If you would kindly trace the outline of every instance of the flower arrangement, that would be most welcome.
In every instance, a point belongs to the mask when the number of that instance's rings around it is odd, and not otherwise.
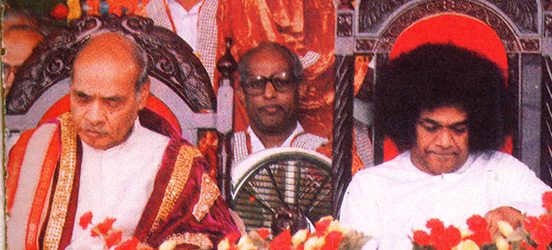
[[[523,226],[517,229],[512,228],[510,224],[502,221],[498,222],[498,227],[501,234],[493,238],[488,230],[488,224],[487,220],[479,215],[473,215],[465,222],[468,226],[468,230],[462,229],[452,226],[445,227],[442,221],[438,219],[431,219],[427,221],[426,226],[430,231],[429,233],[421,230],[414,231],[412,236],[414,250],[473,250],[484,249],[488,250],[492,249],[503,250],[552,250],[552,190],[543,194],[542,199],[543,207],[548,211],[538,217],[532,216],[525,216],[523,220]]]
[[[288,228],[274,238],[270,233],[269,229],[263,228],[245,235],[240,238],[238,234],[228,234],[218,245],[218,250],[306,250],[343,250],[347,249],[352,250],[359,249],[371,238],[365,235],[340,224],[338,220],[334,220],[332,216],[328,216],[320,219],[315,225],[315,232],[311,232],[307,229],[299,230],[292,236]]]
[[[114,218],[106,218],[100,223],[96,225],[92,224],[92,220],[93,216],[92,212],[87,212],[80,217],[79,224],[83,229],[87,229],[90,224],[92,226],[91,231],[91,237],[99,237],[104,240],[106,249],[110,249],[119,250],[151,250],[155,249],[144,243],[141,243],[138,239],[134,238],[129,239],[122,241],[123,231],[119,230],[113,228],[113,223],[117,220]],[[172,250],[176,248],[176,243],[170,240],[164,242],[159,248],[159,250]]]

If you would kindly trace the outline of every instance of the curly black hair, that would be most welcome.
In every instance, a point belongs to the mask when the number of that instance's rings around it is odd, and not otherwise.
[[[468,120],[468,147],[470,152],[487,152],[498,149],[503,145],[505,137],[511,132],[513,123],[511,118],[513,114],[512,101],[511,96],[507,90],[506,80],[501,70],[496,64],[476,53],[450,44],[427,44],[418,47],[391,60],[381,67],[378,75],[375,94],[375,114],[382,133],[390,137],[398,146],[401,151],[409,149],[414,145],[416,138],[415,124],[422,112],[434,110],[443,107],[453,107],[458,108],[466,112]]]

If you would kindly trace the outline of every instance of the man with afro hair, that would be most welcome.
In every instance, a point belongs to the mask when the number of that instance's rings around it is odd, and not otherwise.
[[[484,215],[489,222],[491,233],[497,233],[497,224],[499,220],[509,222],[514,228],[521,226],[522,213],[537,215],[544,212],[541,206],[541,194],[550,189],[527,166],[508,154],[498,151],[512,129],[513,117],[504,72],[497,64],[478,53],[446,43],[435,44],[429,43],[417,47],[390,60],[379,72],[376,90],[376,123],[384,134],[395,142],[402,153],[393,159],[378,166],[358,172],[350,183],[341,208],[341,221],[375,238],[368,243],[370,249],[412,249],[411,237],[413,230],[425,229],[426,222],[432,218],[438,218],[448,225],[463,226],[467,218],[475,214]]]

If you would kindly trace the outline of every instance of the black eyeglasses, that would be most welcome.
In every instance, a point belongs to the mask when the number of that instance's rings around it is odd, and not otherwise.
[[[269,78],[260,75],[248,77],[240,83],[246,94],[251,95],[262,95],[266,88],[267,83],[271,82],[274,88],[277,92],[284,93],[294,90],[296,86],[294,79],[290,73],[286,72],[280,72],[272,74]]]

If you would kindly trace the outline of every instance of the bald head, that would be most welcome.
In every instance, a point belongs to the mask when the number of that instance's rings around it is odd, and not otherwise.
[[[265,41],[260,43],[257,47],[249,50],[243,55],[238,64],[238,70],[240,74],[240,81],[246,80],[243,78],[249,74],[250,74],[251,68],[254,66],[256,58],[263,58],[272,56],[276,56],[289,65],[292,76],[300,82],[302,78],[302,72],[303,68],[300,60],[298,56],[292,51],[288,48],[282,45],[275,42]]]
[[[39,22],[35,16],[29,11],[24,9],[7,8],[4,12],[2,25],[3,24],[2,28],[2,32],[6,33],[5,32],[14,26],[27,26],[37,28],[39,27]]]
[[[84,143],[93,148],[104,150],[120,144],[126,140],[132,132],[132,128],[138,116],[138,112],[146,106],[146,101],[149,94],[149,84],[145,72],[146,61],[137,45],[131,40],[120,34],[106,33],[91,38],[78,53],[74,61],[71,88],[71,111],[73,118],[73,124],[78,135]]]
[[[2,58],[2,62],[6,70],[4,81],[6,92],[8,92],[13,82],[17,68],[23,64],[27,58],[31,55],[33,50],[44,37],[37,29],[27,26],[13,26],[5,32],[3,36],[4,47],[6,48],[6,53]]]
[[[83,46],[76,56],[73,65],[72,80],[79,71],[98,70],[98,73],[117,70],[118,74],[124,74],[128,76],[132,76],[135,82],[135,90],[139,91],[143,85],[147,82],[147,59],[142,49],[133,41],[129,38],[123,35],[115,33],[103,33],[92,38]]]

